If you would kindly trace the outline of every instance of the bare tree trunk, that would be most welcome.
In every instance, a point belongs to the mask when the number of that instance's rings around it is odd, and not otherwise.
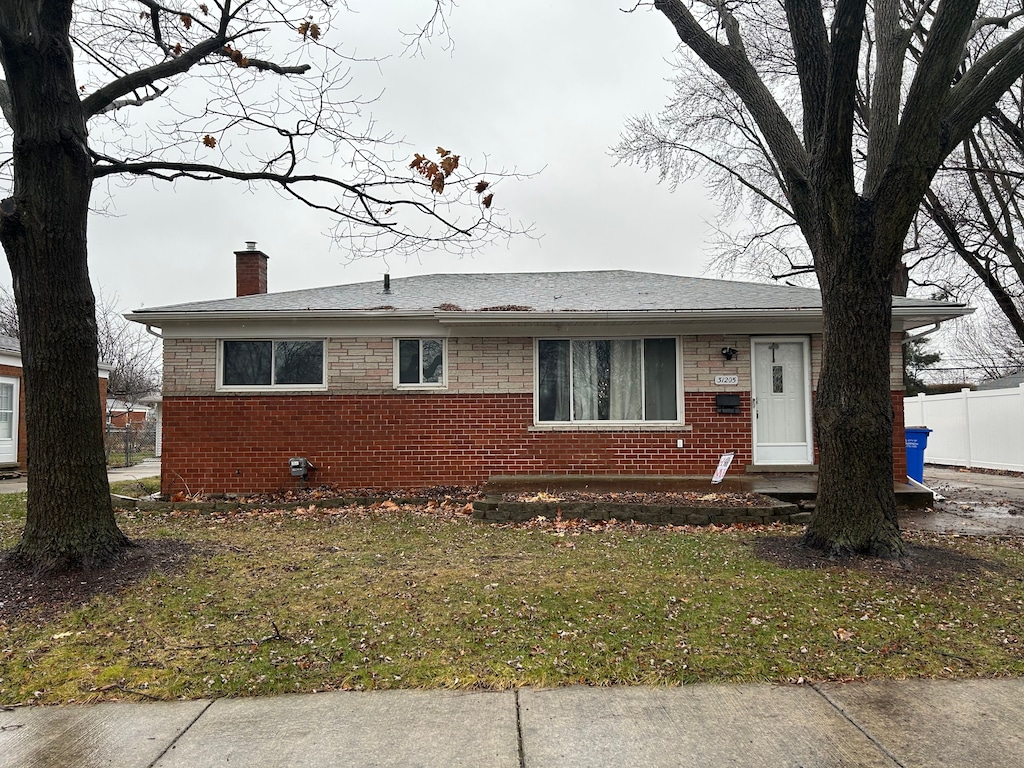
[[[824,313],[822,370],[815,399],[815,431],[820,454],[818,501],[804,537],[805,544],[833,554],[863,553],[890,559],[902,557],[904,550],[898,526],[893,481],[893,413],[889,377],[892,291],[892,274],[876,264],[887,261],[875,255],[869,212],[862,210],[853,215],[853,231],[845,244],[825,245],[826,252],[818,261]]]
[[[0,240],[10,265],[19,315],[26,402],[26,424],[29,479],[27,523],[14,557],[39,570],[101,565],[130,543],[116,525],[111,505],[105,465],[102,416],[97,375],[97,334],[94,299],[87,268],[87,220],[93,173],[86,142],[86,127],[77,91],[68,36],[71,2],[6,1],[0,11],[0,59],[7,74],[14,115],[14,195],[0,203]]]

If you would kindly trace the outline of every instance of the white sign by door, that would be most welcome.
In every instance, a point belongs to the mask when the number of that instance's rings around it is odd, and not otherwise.
[[[723,455],[713,476],[712,484],[718,484],[722,482],[734,458],[734,452],[730,452]]]

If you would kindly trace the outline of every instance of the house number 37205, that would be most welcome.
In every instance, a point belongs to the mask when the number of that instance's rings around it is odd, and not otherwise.
[[[728,386],[733,386],[738,384],[738,375],[716,375],[714,381],[715,385]]]

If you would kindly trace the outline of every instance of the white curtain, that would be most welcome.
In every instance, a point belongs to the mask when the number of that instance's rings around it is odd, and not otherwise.
[[[572,345],[573,394],[573,415],[575,420],[591,421],[600,419],[600,381],[598,365],[597,342],[588,340],[573,340]]]
[[[610,377],[609,400],[609,418],[613,420],[625,420],[638,421],[642,419],[641,364],[641,348],[639,340],[612,340],[610,344]]]

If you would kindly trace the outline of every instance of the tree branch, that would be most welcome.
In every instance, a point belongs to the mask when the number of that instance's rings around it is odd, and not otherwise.
[[[208,56],[223,48],[230,39],[226,37],[215,37],[203,41],[177,57],[130,73],[107,84],[82,100],[82,109],[87,120],[93,116],[107,110],[115,101],[137,90],[145,88],[170,77],[184,73]]]
[[[722,45],[711,38],[680,0],[654,0],[654,7],[664,15],[674,27],[681,41],[725,81],[735,91],[751,114],[772,150],[785,179],[791,205],[796,209],[809,207],[808,191],[808,157],[792,124],[742,51]]]
[[[1024,72],[1024,27],[1011,35],[983,55],[951,91],[947,103],[947,118],[950,140],[961,143],[976,123],[993,108],[999,99]]]
[[[828,79],[822,76],[822,65],[831,59],[830,44],[820,1],[812,0],[789,0],[785,5],[795,57],[795,61],[800,84],[804,119],[804,147],[812,147],[821,135],[827,97]]]
[[[154,101],[163,95],[169,88],[154,88],[152,92],[144,96],[132,99],[121,99],[111,103],[101,110],[98,114],[103,114],[109,112],[114,111],[123,107],[134,106],[140,106],[148,102]]]
[[[351,221],[405,235],[396,222],[383,220],[370,206],[375,205],[388,212],[399,206],[413,209],[443,224],[447,229],[463,235],[469,234],[472,228],[463,227],[443,216],[425,202],[411,199],[392,199],[372,194],[368,188],[372,186],[390,186],[385,181],[372,184],[354,184],[318,174],[275,173],[270,171],[243,171],[209,164],[160,161],[141,162],[121,161],[112,158],[94,155],[102,163],[95,168],[96,178],[114,174],[144,175],[168,181],[184,178],[200,181],[227,179],[248,182],[267,182],[281,187],[311,208],[328,211]],[[304,184],[317,184],[340,189],[357,200],[365,215],[359,216],[339,205],[329,206],[316,203],[298,193],[294,187]]]

